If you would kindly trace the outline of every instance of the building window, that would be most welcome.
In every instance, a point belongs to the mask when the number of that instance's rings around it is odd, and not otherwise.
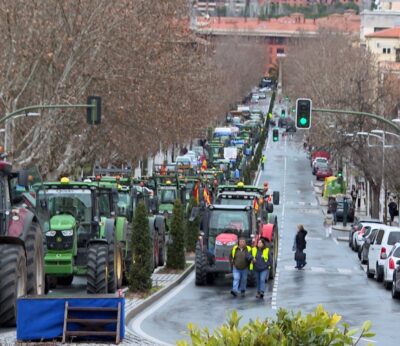
[[[383,48],[383,54],[391,54],[391,48]]]
[[[284,54],[284,48],[277,48],[277,54]]]
[[[386,48],[383,48],[383,54],[386,54]]]
[[[396,62],[400,62],[400,49],[397,49],[395,50],[396,54]]]

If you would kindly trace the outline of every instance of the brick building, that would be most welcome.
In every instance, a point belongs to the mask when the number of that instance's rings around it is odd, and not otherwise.
[[[261,44],[265,45],[267,51],[266,72],[272,67],[276,65],[279,57],[284,56],[287,52],[289,42],[292,38],[301,37],[311,37],[316,34],[319,28],[330,28],[347,32],[352,33],[358,36],[360,29],[360,17],[354,13],[354,11],[349,10],[344,15],[334,14],[328,17],[313,19],[306,19],[302,13],[295,13],[288,17],[284,17],[262,21],[256,18],[229,18],[225,17],[197,18],[194,29],[197,34],[207,39],[216,40],[222,37],[235,35],[245,37],[249,40],[254,40]]]

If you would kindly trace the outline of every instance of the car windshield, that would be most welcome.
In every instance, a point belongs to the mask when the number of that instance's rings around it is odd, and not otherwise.
[[[400,231],[394,231],[390,232],[388,239],[388,245],[394,245],[395,243],[400,241]]]
[[[250,230],[248,214],[245,210],[212,210],[209,221],[209,245],[212,246],[215,242],[217,236],[222,233],[232,233],[243,236],[247,238],[250,236]]]
[[[92,204],[91,191],[88,189],[49,189],[44,192],[43,190],[39,191],[39,199],[43,199],[47,198],[48,202],[48,209],[51,217],[55,215],[64,214],[69,214],[73,216],[78,220],[87,222],[91,222],[92,210]]]
[[[161,190],[161,203],[174,203],[177,197],[176,194],[176,190],[174,189],[165,189]]]

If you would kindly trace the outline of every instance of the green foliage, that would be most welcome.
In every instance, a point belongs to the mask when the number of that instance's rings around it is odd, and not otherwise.
[[[171,238],[172,243],[168,245],[167,258],[167,267],[173,269],[185,269],[185,234],[184,229],[185,225],[184,218],[184,211],[181,202],[178,198],[174,204],[173,213],[171,223],[171,228],[169,233]]]
[[[186,251],[190,252],[194,252],[198,238],[200,226],[200,215],[197,215],[195,219],[192,221],[189,220],[191,211],[193,207],[197,207],[197,204],[194,198],[191,198],[189,202],[188,214],[186,219],[188,220],[187,222],[187,226],[185,232],[185,245]]]
[[[363,324],[361,332],[356,329],[349,329],[349,326],[344,322],[340,327],[338,324],[341,320],[341,316],[336,314],[330,315],[320,304],[313,312],[304,316],[301,312],[294,313],[283,309],[278,310],[275,320],[268,318],[264,321],[256,320],[251,320],[240,328],[239,325],[241,318],[235,310],[230,315],[227,322],[218,328],[212,334],[207,328],[201,329],[192,324],[188,325],[190,339],[193,346],[218,346],[222,345],[239,346],[249,346],[253,345],[264,346],[313,345],[356,345],[361,337],[371,337],[375,335],[370,332],[371,322],[367,321]],[[186,346],[190,344],[185,341],[178,341],[177,346]],[[359,332],[359,338],[354,341],[353,337]]]
[[[137,206],[134,219],[133,220],[133,229],[131,239],[131,249],[133,256],[133,262],[130,268],[129,277],[129,287],[130,291],[136,292],[140,291],[141,292],[151,289],[152,285],[151,275],[152,273],[152,265],[151,261],[152,255],[152,245],[149,228],[147,211],[144,202],[140,202]]]

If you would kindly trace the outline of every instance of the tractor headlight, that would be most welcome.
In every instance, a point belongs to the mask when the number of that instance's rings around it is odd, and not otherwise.
[[[62,233],[63,236],[68,237],[73,236],[73,230],[63,230]]]
[[[46,236],[50,237],[54,237],[56,235],[56,231],[53,230],[51,231],[46,232]]]
[[[236,241],[231,241],[226,244],[228,246],[234,246],[236,243]]]
[[[224,245],[223,244],[221,241],[217,240],[215,242],[216,245],[220,246]]]

